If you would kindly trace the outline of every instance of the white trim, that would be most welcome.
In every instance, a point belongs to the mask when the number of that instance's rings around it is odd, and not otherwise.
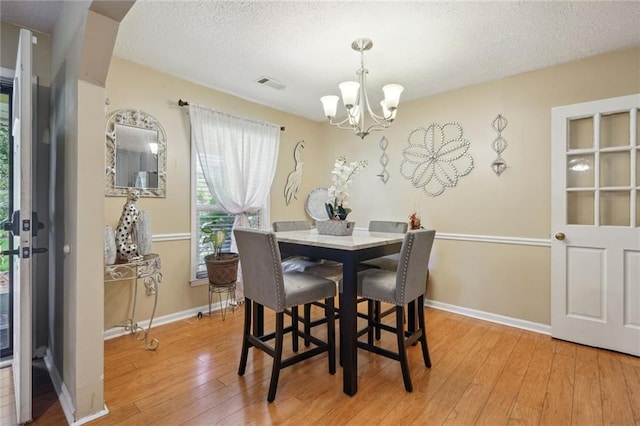
[[[189,309],[154,318],[152,328],[163,325],[190,318],[195,319],[200,312],[205,316],[208,314],[208,304],[202,306]],[[118,337],[131,334],[122,327],[113,327],[104,331],[103,336],[104,340],[109,340]],[[221,310],[222,306],[221,302],[214,302],[211,306],[212,314],[217,311]],[[145,320],[138,322],[138,326],[146,330],[150,321]]]
[[[58,371],[52,359],[50,351],[48,349],[44,358],[45,364],[49,373],[52,383],[57,394],[68,424],[72,424],[75,413],[70,395],[60,376]]]
[[[425,300],[425,306],[465,316],[500,324],[547,335],[551,335],[551,326],[544,324],[501,315],[445,303],[431,300]]]
[[[551,239],[528,238],[522,237],[498,236],[484,235],[464,234],[450,233],[436,232],[435,239],[471,242],[494,243],[499,244],[522,245],[530,246],[551,247]],[[367,228],[360,227],[356,227],[356,229],[367,231]]]
[[[98,418],[105,416],[105,415],[109,414],[109,411],[105,404],[102,410],[99,411],[95,413],[77,420],[72,423],[69,423],[70,426],[77,426],[85,424],[90,422]]]
[[[174,233],[170,234],[157,234],[152,236],[152,241],[154,242],[177,241],[186,240],[190,240],[191,238],[191,233]]]
[[[190,286],[193,287],[197,287],[205,285],[208,285],[208,278],[198,278],[190,280]]]
[[[551,247],[551,240],[549,239],[526,238],[520,237],[494,236],[466,234],[445,233],[437,232],[435,239],[460,241],[503,244],[532,246]]]
[[[12,366],[12,357],[8,358],[1,361],[0,362],[0,369],[5,368]]]

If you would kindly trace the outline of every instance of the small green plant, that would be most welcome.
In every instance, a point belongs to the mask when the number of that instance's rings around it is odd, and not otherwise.
[[[211,254],[214,254],[215,258],[219,260],[221,251],[227,236],[226,230],[220,229],[217,221],[213,221],[204,223],[201,227],[201,231],[203,235],[201,242],[210,244],[211,250]]]

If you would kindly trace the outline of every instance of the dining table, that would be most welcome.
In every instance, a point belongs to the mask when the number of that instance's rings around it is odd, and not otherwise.
[[[323,235],[318,233],[317,229],[275,232],[280,250],[288,254],[304,256],[314,259],[322,259],[341,262],[343,266],[342,279],[342,291],[339,302],[340,353],[343,376],[343,393],[352,396],[356,394],[358,389],[357,374],[357,277],[359,262],[400,252],[404,238],[404,234],[380,232],[376,232],[355,228],[352,235],[346,236]]]

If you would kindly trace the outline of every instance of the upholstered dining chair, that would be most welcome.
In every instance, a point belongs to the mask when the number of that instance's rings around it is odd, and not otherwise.
[[[283,269],[285,272],[294,271],[304,272],[331,280],[337,284],[342,276],[342,264],[338,262],[310,259],[305,257],[284,255],[280,254],[283,256]],[[304,230],[310,230],[312,227],[308,221],[276,221],[272,223],[273,232]],[[321,301],[304,305],[303,321],[305,333],[308,334],[312,326],[322,323],[323,319],[312,322],[311,317],[311,304],[324,307]],[[297,308],[293,307],[292,312],[294,320],[298,318]],[[297,352],[297,340],[294,334],[293,348]],[[305,339],[304,342],[305,346],[309,346],[309,340]]]
[[[369,222],[368,231],[373,232],[407,233],[408,225],[406,222],[386,221],[374,221]],[[391,255],[385,256],[361,262],[361,265],[394,271],[397,269],[399,254],[393,254]]]
[[[369,222],[368,231],[374,232],[406,233],[409,225],[405,222],[373,220]],[[398,265],[399,253],[389,255],[361,262],[361,266],[365,268],[376,268],[396,272]],[[395,312],[393,308],[382,311],[381,301],[374,301],[374,319],[377,323],[383,318]],[[378,341],[381,336],[380,328],[375,328],[375,336]],[[370,336],[370,344],[372,338]]]
[[[417,230],[409,232],[405,235],[400,255],[397,271],[392,271],[374,268],[367,269],[358,273],[358,296],[368,300],[368,317],[367,326],[369,337],[372,329],[376,328],[395,333],[397,341],[398,351],[394,352],[374,345],[370,336],[367,342],[358,340],[357,344],[358,348],[364,349],[400,362],[405,388],[410,393],[413,389],[407,360],[406,349],[418,341],[421,343],[424,363],[427,368],[431,367],[426,335],[424,305],[424,295],[429,259],[435,236],[435,230]],[[375,317],[373,311],[374,301],[380,301],[395,304],[396,322],[395,328],[383,323]],[[404,330],[404,318],[405,306],[417,302],[416,312],[418,319],[418,326],[416,330],[409,333]]]
[[[284,327],[284,315],[286,309],[320,300],[324,301],[326,318],[334,319],[334,300],[336,293],[336,287],[333,281],[303,272],[283,272],[281,258],[276,235],[272,232],[242,228],[233,230],[239,252],[244,284],[245,308],[242,349],[238,373],[242,377],[246,369],[249,348],[254,347],[263,351],[274,358],[267,400],[271,403],[275,398],[280,370],[319,354],[327,352],[329,373],[335,375],[335,321],[325,321],[327,325],[327,340],[323,341],[311,335],[299,331],[297,321],[290,327]],[[259,327],[252,327],[252,309],[259,305],[268,308],[276,313],[275,333],[257,335]],[[317,346],[282,360],[284,335],[294,330]],[[267,343],[270,339],[275,339],[274,347]]]

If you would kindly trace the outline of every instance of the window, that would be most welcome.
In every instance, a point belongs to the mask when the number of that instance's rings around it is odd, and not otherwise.
[[[221,229],[227,230],[227,237],[223,247],[223,251],[229,251],[231,243],[231,230],[235,217],[233,215],[221,212],[215,204],[215,200],[210,192],[203,175],[200,163],[195,157],[192,161],[195,167],[194,179],[196,183],[193,196],[195,205],[193,221],[196,226],[192,226],[192,236],[196,236],[192,242],[192,285],[198,285],[205,284],[207,279],[207,273],[204,258],[207,254],[211,253],[211,249],[207,243],[202,243],[202,235],[201,228],[204,223],[213,222]],[[263,223],[267,223],[262,211],[248,215],[251,228],[261,228]]]

